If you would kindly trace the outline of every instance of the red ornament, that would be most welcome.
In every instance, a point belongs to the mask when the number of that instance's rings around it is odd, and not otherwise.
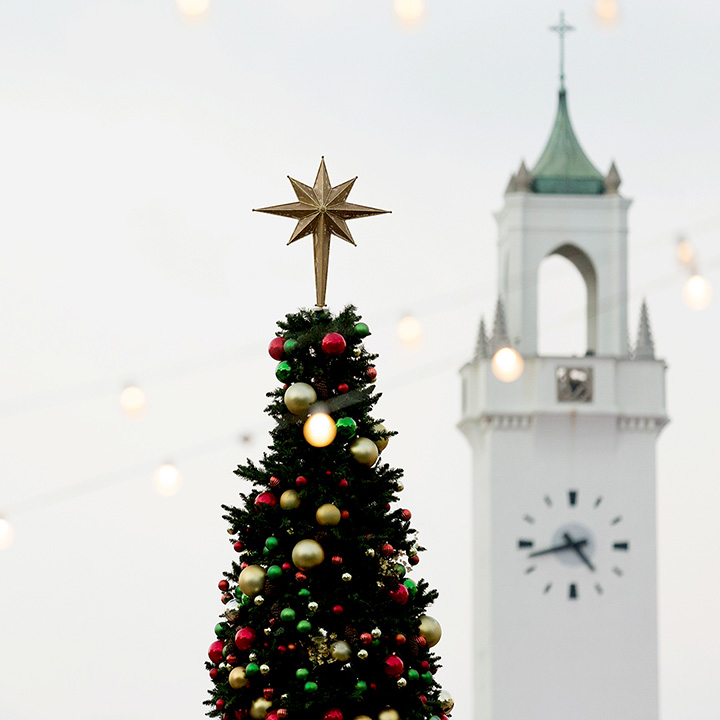
[[[272,711],[271,711],[266,715],[265,720],[277,720],[278,716],[276,712]]]
[[[272,688],[265,688],[263,691],[263,695],[266,700],[272,700],[274,693],[274,689]]]
[[[338,486],[343,489],[348,487],[348,481],[344,478],[339,481]]]
[[[403,509],[401,512],[401,516],[403,520],[407,521],[411,519],[412,515],[411,511],[408,509]]]
[[[321,343],[321,347],[324,353],[328,355],[339,355],[343,353],[346,348],[346,342],[343,336],[339,333],[331,332],[324,337]]]
[[[337,708],[332,708],[325,713],[322,720],[343,720],[343,714],[341,710]]]
[[[226,662],[230,665],[236,665],[237,663],[237,658],[238,657],[233,654],[228,654],[226,657]]]
[[[296,581],[300,583],[302,583],[306,581],[307,580],[307,576],[303,573],[301,572],[297,572],[295,576]]]
[[[248,567],[248,563],[247,562],[243,562],[242,564],[241,562],[241,569],[246,569],[244,568]]]
[[[255,506],[258,507],[266,506],[267,507],[274,507],[277,503],[277,497],[272,493],[267,491],[261,493],[256,497],[255,502]]]
[[[243,548],[244,547],[242,542],[241,541],[237,541],[233,544],[233,548],[236,552],[240,552]]]
[[[283,571],[289,571],[291,568],[291,564],[287,562],[286,562],[281,565]]]
[[[349,388],[348,384],[344,383],[340,383],[337,388],[338,392],[342,394],[348,393],[349,389]]]
[[[409,556],[408,560],[411,565],[416,565],[418,564],[420,560],[418,555],[411,555],[413,556]]]
[[[370,633],[365,632],[360,635],[360,642],[363,644],[367,645],[371,643],[372,641],[372,637]]]
[[[234,638],[236,646],[241,650],[248,650],[254,643],[256,635],[253,629],[248,627],[245,627],[238,630]]]
[[[349,511],[345,510],[344,510],[342,511],[341,512],[341,517],[343,520],[347,520],[348,519],[350,515]]]
[[[330,476],[332,475],[332,471],[328,470],[326,471],[326,475]]]
[[[400,583],[395,590],[389,592],[391,599],[396,603],[400,605],[404,605],[408,602],[409,596],[409,592],[406,586]]]
[[[287,647],[288,651],[292,652],[296,650],[296,645],[293,643],[289,643]]]
[[[421,648],[425,648],[427,644],[427,643],[426,639],[422,636],[418,636],[417,635],[416,640],[417,645]]]
[[[390,543],[386,543],[382,545],[381,549],[381,553],[386,557],[391,557],[394,553],[395,551],[393,547]]]
[[[218,587],[221,591],[226,592],[229,588],[229,584],[227,580],[224,579],[220,581],[219,580]]]
[[[430,669],[430,663],[426,660],[425,660],[421,662],[421,668],[426,671]]]
[[[418,695],[418,698],[424,707],[427,703],[427,699],[426,696],[421,694],[422,695]]]
[[[369,366],[366,371],[366,374],[368,378],[371,382],[375,380],[377,376],[377,371],[375,367],[373,366]]]
[[[269,481],[270,486],[274,488],[279,486],[280,482],[279,478],[272,476]]]
[[[247,711],[244,709],[237,709],[239,710],[235,710],[235,712],[234,716],[236,720],[244,720],[247,716]]]
[[[375,683],[371,683],[370,685],[370,689],[374,691],[375,691],[377,687]]]
[[[404,645],[406,641],[406,637],[402,634],[397,634],[395,638],[396,643],[399,645]]]
[[[232,600],[232,596],[230,593],[226,593],[222,595],[221,600],[223,604],[226,604]]]
[[[385,673],[391,677],[399,677],[402,673],[404,669],[403,661],[397,655],[391,655],[386,658],[385,663]]]
[[[343,607],[340,605],[335,605],[333,608],[333,613],[336,615],[341,615],[343,612]]]
[[[225,705],[225,700],[221,698],[216,701],[216,708],[221,711],[224,709]]]
[[[284,720],[288,715],[288,710],[285,708],[279,708],[277,711],[277,716],[280,720]]]
[[[331,560],[332,564],[336,566],[338,566],[342,565],[342,557],[340,556],[333,556]]]
[[[218,668],[214,667],[210,670],[209,674],[211,679],[215,680],[219,673],[219,672]]]
[[[280,337],[275,337],[270,343],[268,349],[269,354],[274,360],[279,361],[283,359],[284,355],[284,339]]]
[[[284,655],[287,651],[287,647],[283,645],[279,645],[278,648],[278,652],[282,655]]]
[[[221,662],[224,645],[223,641],[217,640],[211,644],[208,651],[208,655],[211,662],[216,663]]]
[[[295,482],[297,487],[305,487],[307,483],[307,479],[303,476],[298,476]]]

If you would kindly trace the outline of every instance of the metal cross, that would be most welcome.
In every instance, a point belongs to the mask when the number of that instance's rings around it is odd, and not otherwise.
[[[565,35],[567,32],[575,30],[574,26],[571,26],[565,23],[564,12],[561,10],[559,24],[548,28],[552,31],[558,33],[560,40],[560,85],[561,89],[564,89],[564,48]]]

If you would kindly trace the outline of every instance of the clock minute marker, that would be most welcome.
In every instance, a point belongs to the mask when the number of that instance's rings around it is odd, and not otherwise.
[[[603,594],[603,590],[602,586],[598,583],[596,583],[595,586],[594,586],[598,594],[602,595]]]
[[[597,508],[601,503],[603,499],[602,496],[598,496],[598,497],[594,503],[594,508]]]
[[[519,540],[518,541],[518,547],[519,549],[526,548],[532,548],[534,545],[534,540],[521,539]]]
[[[622,521],[622,516],[616,516],[616,517],[612,519],[610,524],[613,525],[615,525]]]
[[[550,590],[552,586],[552,583],[548,583],[545,587],[543,591],[544,594],[547,594]]]
[[[570,506],[575,506],[577,502],[578,491],[574,490],[569,490],[568,493],[568,501]]]
[[[568,599],[572,599],[574,600],[578,598],[577,587],[575,583],[571,583],[569,586],[568,591]]]
[[[529,566],[525,571],[525,574],[529,574],[535,571],[536,567],[535,565],[531,565],[533,566]]]
[[[535,520],[533,517],[528,514],[526,514],[523,518],[524,521],[530,523],[530,524],[534,524]]]
[[[623,575],[623,571],[618,567],[616,566],[612,568],[612,570],[617,576],[622,577]]]
[[[549,495],[544,496],[544,500],[545,504],[549,507],[552,507],[552,501]]]
[[[628,551],[629,549],[629,543],[626,541],[622,542],[615,542],[613,545],[613,549],[617,550]]]

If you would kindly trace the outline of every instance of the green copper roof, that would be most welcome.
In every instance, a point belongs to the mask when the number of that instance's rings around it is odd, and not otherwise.
[[[531,172],[533,192],[544,194],[603,194],[605,190],[602,174],[595,168],[582,149],[574,133],[568,112],[565,89],[561,88],[559,92],[558,110],[549,140],[540,158]]]

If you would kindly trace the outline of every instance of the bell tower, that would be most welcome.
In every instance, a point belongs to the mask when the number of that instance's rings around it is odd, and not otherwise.
[[[627,217],[630,201],[619,193],[620,178],[614,163],[603,176],[584,153],[571,125],[562,64],[562,41],[569,28],[562,17],[555,29],[561,37],[561,69],[557,111],[548,143],[531,171],[522,163],[508,184],[502,209],[498,213],[498,298],[492,335],[488,337],[482,321],[474,359],[462,368],[463,403],[461,427],[473,450],[475,720],[658,720],[655,445],[665,423],[665,362],[656,358],[647,307],[643,302],[635,344],[629,348],[627,322]],[[538,278],[541,261],[557,253],[577,267],[587,291],[587,352],[582,358],[538,355]],[[492,353],[505,346],[512,346],[524,359],[524,373],[514,382],[502,382],[492,372]]]

